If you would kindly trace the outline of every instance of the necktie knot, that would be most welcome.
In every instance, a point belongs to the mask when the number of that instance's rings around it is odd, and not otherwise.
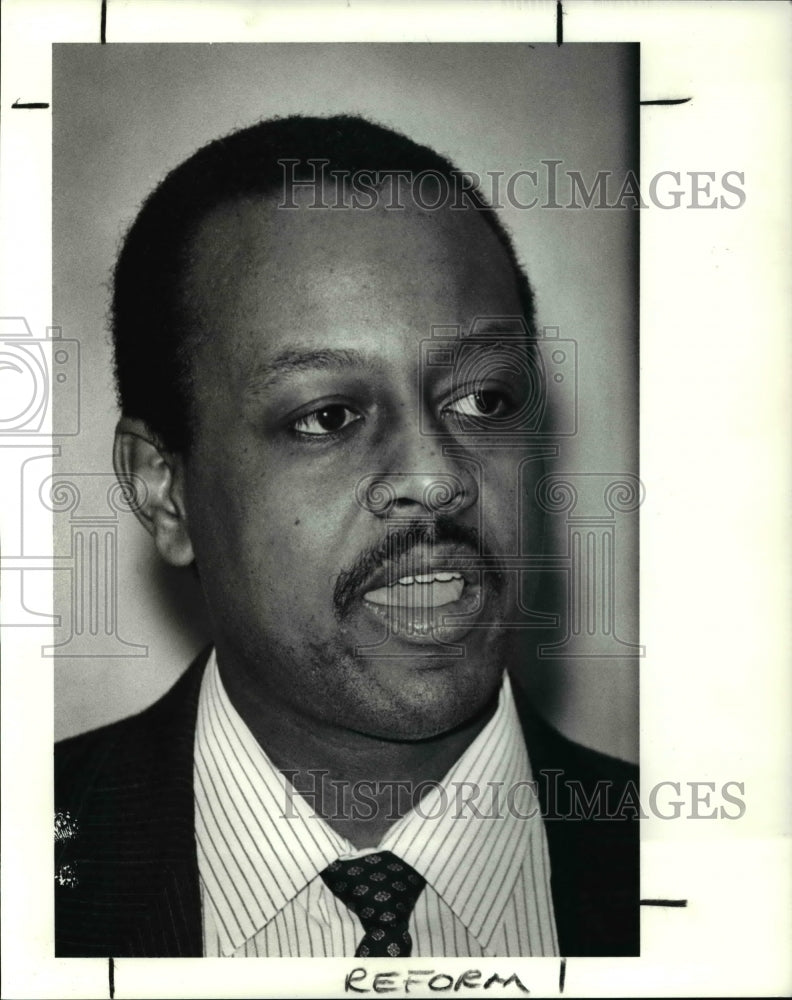
[[[389,851],[374,852],[359,859],[335,861],[320,874],[324,882],[341,901],[358,916],[366,932],[356,951],[356,957],[385,957],[410,956],[413,943],[408,930],[408,922],[417,900],[425,885],[425,880],[410,865]]]

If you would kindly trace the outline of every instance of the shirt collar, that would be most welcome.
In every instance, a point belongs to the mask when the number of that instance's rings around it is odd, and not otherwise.
[[[217,913],[222,954],[231,954],[271,920],[336,858],[360,856],[372,850],[359,850],[325,823],[272,763],[230,701],[222,683],[213,650],[202,682],[195,742],[196,835],[200,876]],[[465,926],[486,948],[513,889],[540,813],[530,783],[531,772],[508,677],[504,677],[495,714],[441,782],[429,790],[418,805],[394,824],[378,847],[394,852],[419,871]]]
[[[418,807],[401,818],[389,831],[379,847],[393,851],[418,870],[484,948],[488,947],[513,890],[541,817],[528,758],[508,676],[504,675],[498,705],[492,718],[443,779],[423,797]]]
[[[200,876],[217,912],[221,949],[224,956],[233,952],[265,925],[329,864],[347,849],[349,844],[322,821],[271,762],[230,701],[222,683],[214,650],[207,665],[200,695],[195,747],[196,835]]]

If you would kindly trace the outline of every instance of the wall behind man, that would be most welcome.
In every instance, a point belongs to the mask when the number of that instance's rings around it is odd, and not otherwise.
[[[57,473],[78,475],[86,509],[107,502],[115,412],[107,321],[110,270],[121,238],[144,197],[166,172],[206,141],[271,115],[361,113],[394,127],[448,155],[460,168],[484,175],[488,171],[546,170],[541,160],[562,160],[559,171],[579,170],[590,183],[596,170],[611,170],[617,178],[636,165],[637,51],[635,46],[488,44],[406,44],[131,45],[54,45],[53,188],[53,322],[80,345],[80,433],[60,440]],[[539,321],[578,343],[578,433],[564,442],[554,470],[581,473],[637,473],[637,211],[505,208],[503,215],[538,294]],[[209,638],[194,577],[163,566],[133,515],[108,512],[118,541],[113,556],[118,603],[112,629],[127,646],[112,641],[109,655],[60,655],[56,661],[56,734],[63,737],[121,717],[147,705],[167,689]],[[588,745],[637,760],[637,660],[607,656],[541,660],[525,672],[539,709],[564,732]],[[637,642],[636,518],[625,517],[619,525],[615,622],[621,639]],[[64,618],[55,642],[67,642],[72,626],[74,573],[56,571],[56,609]],[[56,546],[60,553],[72,553],[74,518],[56,516]],[[565,521],[556,518],[556,544],[565,545]],[[526,181],[515,190],[524,201],[532,194]],[[556,575],[556,603],[567,577]],[[569,192],[561,183],[558,199],[564,205]],[[544,642],[559,637],[542,631]]]

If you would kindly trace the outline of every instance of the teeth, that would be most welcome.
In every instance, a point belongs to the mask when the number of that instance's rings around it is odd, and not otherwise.
[[[419,612],[423,608],[437,607],[460,600],[464,587],[464,581],[461,574],[429,574],[417,577],[404,577],[397,582],[404,587],[382,587],[364,594],[364,599],[374,604],[387,605],[410,612]],[[414,582],[420,582],[424,586],[419,590],[409,590],[409,585]]]
[[[447,583],[455,579],[462,579],[461,574],[449,572],[437,572],[412,576],[406,576],[401,578],[396,582],[402,585],[410,585],[414,583],[425,584],[429,584],[435,582]]]

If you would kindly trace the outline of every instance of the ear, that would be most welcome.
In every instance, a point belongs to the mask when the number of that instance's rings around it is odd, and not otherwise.
[[[165,450],[143,421],[134,418],[122,417],[116,428],[113,458],[116,475],[122,483],[135,484],[137,495],[134,505],[136,516],[153,537],[158,550],[167,562],[175,566],[186,566],[193,562],[194,555],[188,529],[184,496],[184,463],[181,455]]]

